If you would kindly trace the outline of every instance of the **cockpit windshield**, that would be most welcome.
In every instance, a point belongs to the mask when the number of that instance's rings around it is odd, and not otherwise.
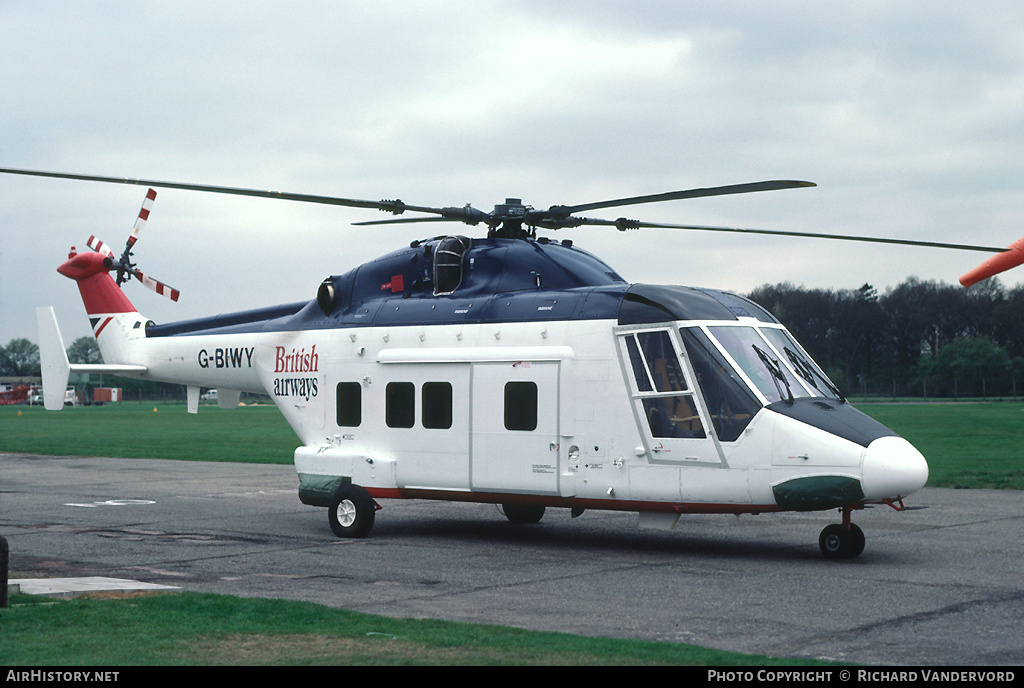
[[[708,331],[732,359],[743,374],[768,402],[787,401],[803,397],[825,397],[842,400],[842,395],[812,360],[784,329],[769,327],[731,326],[709,326]]]
[[[759,330],[779,353],[785,356],[795,373],[808,388],[813,396],[826,396],[841,400],[845,399],[838,389],[787,331],[779,328],[765,328]]]

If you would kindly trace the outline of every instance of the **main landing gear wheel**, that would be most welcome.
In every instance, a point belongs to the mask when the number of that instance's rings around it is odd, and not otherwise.
[[[366,536],[374,524],[376,505],[369,493],[363,488],[357,485],[344,484],[334,493],[328,508],[328,517],[331,529],[336,536],[344,538],[361,538]]]
[[[839,559],[854,558],[861,554],[865,545],[865,537],[863,531],[856,524],[833,524],[824,528],[819,537],[819,546],[823,555],[830,559]]]
[[[542,518],[545,512],[545,507],[531,504],[506,503],[501,505],[503,513],[510,522],[518,524],[533,524],[539,522]]]

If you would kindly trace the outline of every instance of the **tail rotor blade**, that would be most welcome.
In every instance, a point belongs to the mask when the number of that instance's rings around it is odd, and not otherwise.
[[[121,257],[117,258],[111,248],[95,236],[90,236],[87,245],[93,250],[104,254],[111,259],[110,269],[117,269],[116,283],[120,286],[133,276],[141,282],[147,288],[176,302],[180,296],[180,291],[148,276],[137,269],[131,259],[132,249],[148,219],[156,196],[156,191],[150,187],[147,193],[134,226]]]
[[[169,286],[144,274],[138,270],[134,270],[133,275],[148,288],[159,294],[171,299],[173,301],[177,302],[180,296],[180,291]]]
[[[87,245],[93,250],[97,252],[103,253],[111,257],[115,256],[114,255],[113,251],[103,242],[93,235],[90,235]]]
[[[138,239],[140,233],[144,227],[149,216],[156,197],[157,193],[153,188],[149,188],[130,236],[128,240],[128,247],[131,248]]]

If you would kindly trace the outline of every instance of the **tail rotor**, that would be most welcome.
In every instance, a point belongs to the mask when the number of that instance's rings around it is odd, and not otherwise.
[[[93,250],[107,255],[110,260],[110,269],[117,269],[117,274],[116,282],[119,287],[133,276],[149,289],[176,302],[180,296],[180,291],[169,286],[141,272],[132,260],[133,249],[149,217],[156,195],[156,190],[149,188],[131,233],[128,238],[124,249],[120,257],[115,257],[114,251],[102,241],[94,236],[90,236],[87,245]]]

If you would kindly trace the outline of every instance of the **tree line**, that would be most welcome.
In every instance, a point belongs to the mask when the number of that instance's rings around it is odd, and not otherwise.
[[[761,286],[746,296],[769,310],[788,327],[844,393],[926,397],[974,397],[1017,396],[1024,374],[1024,285],[1006,289],[998,279],[991,279],[966,289],[961,286],[911,277],[881,294],[868,283],[857,289],[836,290],[799,288],[788,283]]]
[[[184,389],[181,385],[120,377],[111,375],[90,375],[87,382],[75,386],[86,401],[92,399],[92,389],[103,386],[121,388],[126,399],[147,399],[176,400],[184,398]],[[13,378],[39,378],[41,374],[41,363],[38,345],[25,338],[16,338],[0,348],[0,377]],[[79,337],[66,348],[70,363],[92,364],[102,363],[101,354],[94,338],[90,337]]]
[[[1024,284],[1008,289],[995,277],[965,289],[961,286],[911,277],[881,294],[868,283],[857,289],[810,289],[786,283],[760,286],[746,296],[771,311],[796,337],[846,395],[864,394],[927,397],[974,397],[1017,396],[1024,381]],[[40,367],[38,346],[26,339],[15,339],[0,349],[0,376],[39,376]],[[98,347],[91,337],[78,338],[68,347],[69,361],[77,363],[100,363]],[[152,384],[120,378],[117,386],[130,387]],[[171,393],[169,388],[160,387],[160,395]]]

